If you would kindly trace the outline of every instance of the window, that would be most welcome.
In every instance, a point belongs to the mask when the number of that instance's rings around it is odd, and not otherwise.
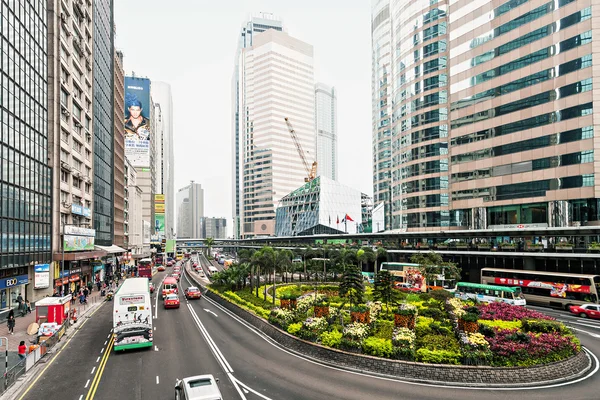
[[[81,161],[77,159],[73,158],[75,168],[79,171],[82,171],[83,169],[83,165]]]
[[[91,184],[89,183],[85,183],[85,192],[89,194],[91,190]]]
[[[66,109],[68,109],[68,92],[61,88],[61,92],[60,99],[61,105]]]
[[[68,184],[69,182],[69,174],[67,172],[63,171],[61,171],[61,181]]]
[[[66,191],[61,191],[60,193],[60,197],[61,203],[67,203],[69,199],[69,193],[65,192]]]
[[[74,117],[81,121],[81,115],[82,111],[80,107],[79,107],[75,104],[74,103],[72,109],[73,115]]]
[[[79,178],[73,177],[73,187],[80,189],[81,189],[81,180]]]
[[[63,161],[69,163],[69,158],[70,154],[66,151],[63,149],[61,149],[61,154],[60,158],[62,162]]]
[[[75,140],[73,140],[73,149],[77,152],[81,154],[82,153],[83,145],[79,141]]]
[[[66,143],[68,144],[69,142],[69,133],[63,130],[61,130],[61,140]]]

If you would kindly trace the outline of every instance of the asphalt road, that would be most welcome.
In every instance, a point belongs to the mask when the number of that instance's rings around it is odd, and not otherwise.
[[[225,399],[269,400],[334,399],[356,400],[405,399],[519,399],[525,397],[529,400],[562,398],[589,400],[599,398],[600,373],[576,384],[529,390],[488,390],[420,385],[363,375],[321,365],[289,353],[206,298],[187,302],[181,293],[181,308],[173,310],[164,310],[160,298],[153,322],[155,329],[154,340],[155,348],[121,353],[111,352],[103,358],[112,325],[112,307],[103,306],[72,340],[69,346],[27,393],[26,399],[54,398],[59,399],[173,399],[175,379],[200,374],[211,373],[220,379],[219,386]],[[572,317],[565,313],[542,309],[576,328],[583,344],[600,356],[600,322]],[[153,277],[158,290],[165,273],[160,273]],[[189,284],[184,276],[180,283],[182,293]]]

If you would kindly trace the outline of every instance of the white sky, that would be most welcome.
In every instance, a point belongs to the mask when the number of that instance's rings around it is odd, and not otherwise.
[[[371,68],[370,1],[366,0],[209,0],[115,0],[116,48],[123,51],[126,75],[134,71],[136,75],[172,84],[175,156],[175,191],[193,181],[201,183],[205,194],[205,215],[211,217],[226,217],[231,226],[231,125],[231,80],[239,33],[243,22],[257,12],[271,12],[283,20],[285,31],[293,36],[314,46],[315,80],[337,88],[338,112],[339,179],[342,183],[372,195],[371,106]]]

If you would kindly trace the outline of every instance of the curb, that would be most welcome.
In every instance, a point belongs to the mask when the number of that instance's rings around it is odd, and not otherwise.
[[[8,400],[17,399],[24,394],[20,393],[27,389],[34,379],[46,368],[48,363],[52,360],[57,353],[62,350],[66,344],[83,326],[86,321],[92,317],[90,314],[93,310],[99,309],[106,301],[102,301],[100,302],[94,303],[81,314],[78,318],[78,323],[67,330],[58,343],[47,352],[46,356],[42,358],[28,371],[17,379],[13,385],[0,395],[0,400]],[[86,318],[85,321],[81,319]]]
[[[337,364],[331,361],[321,359],[294,349],[288,348],[269,335],[251,322],[242,317],[208,295],[208,289],[199,283],[186,267],[187,276],[197,284],[205,289],[205,295],[229,312],[233,314],[234,319],[239,319],[238,321],[252,328],[260,335],[284,350],[321,365],[332,367],[350,372],[389,379],[414,383],[453,387],[486,388],[522,388],[540,386],[545,386],[562,383],[567,383],[579,379],[583,379],[594,367],[595,363],[594,358],[589,350],[584,348],[585,355],[587,359],[587,366],[583,369],[571,375],[549,380],[530,382],[526,384],[520,383],[499,383],[477,382],[462,382],[419,379],[414,377],[410,377],[386,374],[341,364]],[[224,301],[236,307],[237,305],[215,294],[210,295],[217,296]],[[311,342],[307,342],[301,339],[294,337],[294,339],[302,341],[309,345],[316,346]],[[273,328],[277,329],[286,335],[291,336],[286,332],[284,332],[273,326]],[[263,319],[249,312],[249,314],[262,320]],[[241,310],[247,313],[247,310]]]

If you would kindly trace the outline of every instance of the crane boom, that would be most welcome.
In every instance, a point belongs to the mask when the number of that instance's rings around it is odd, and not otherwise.
[[[285,119],[288,129],[300,156],[307,174],[307,177],[305,178],[305,182],[308,182],[314,179],[316,175],[316,160],[312,165],[312,169],[309,165],[295,131],[292,126],[291,123],[286,116]]]

